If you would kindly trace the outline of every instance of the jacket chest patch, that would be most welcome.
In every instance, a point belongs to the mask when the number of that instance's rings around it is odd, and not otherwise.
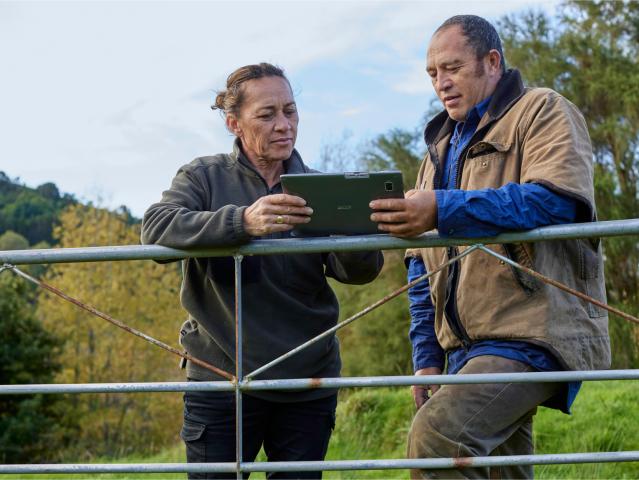
[[[474,145],[470,148],[467,154],[467,159],[470,159],[498,152],[504,153],[510,150],[511,145],[497,142],[489,141],[480,141]]]

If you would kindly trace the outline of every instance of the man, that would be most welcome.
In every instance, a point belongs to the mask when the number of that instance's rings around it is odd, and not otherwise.
[[[420,169],[416,189],[408,192],[405,199],[373,201],[371,219],[379,223],[379,229],[400,237],[411,237],[436,228],[441,236],[486,237],[504,231],[523,230],[551,224],[594,221],[596,217],[592,179],[592,152],[585,121],[574,105],[551,89],[525,88],[518,70],[506,70],[500,38],[492,25],[480,17],[466,15],[449,18],[433,35],[427,53],[427,71],[445,110],[428,122],[424,136],[429,150]],[[414,366],[416,375],[441,374],[446,359],[449,374],[601,369],[610,366],[610,352],[606,312],[508,266],[484,252],[474,252],[409,291]],[[418,458],[532,454],[532,418],[539,404],[568,411],[580,387],[580,382],[567,384],[549,383],[426,386],[412,388],[418,410],[409,435],[408,456]],[[493,250],[605,302],[602,256],[598,241],[569,240],[489,246]],[[498,469],[462,468],[457,470],[411,471],[413,478],[530,478],[534,474],[531,465]],[[408,252],[409,280],[434,269],[463,251],[463,247],[422,249]]]

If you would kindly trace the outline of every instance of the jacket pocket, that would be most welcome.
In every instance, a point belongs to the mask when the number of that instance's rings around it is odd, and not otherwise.
[[[184,339],[189,335],[193,333],[198,331],[198,324],[196,320],[189,318],[182,325],[180,329],[179,340],[179,344],[183,347],[185,346]]]
[[[467,159],[471,159],[479,157],[483,157],[489,155],[499,152],[504,153],[511,149],[511,145],[492,141],[488,141],[484,140],[477,143],[470,148],[467,155]]]
[[[201,439],[206,429],[206,425],[186,419],[184,419],[182,428],[180,436],[185,442],[193,442]]]
[[[178,340],[180,345],[184,348],[184,353],[189,353],[186,349],[184,341],[185,337],[194,332],[198,331],[198,326],[197,322],[193,319],[187,319],[181,326]],[[182,357],[179,364],[180,369],[185,369],[187,365],[187,361],[186,358]]]
[[[601,268],[602,264],[600,260],[599,251],[600,246],[595,250],[591,241],[585,240],[576,240],[577,244],[579,264],[578,266],[579,276],[584,285],[585,290],[585,294],[603,303],[606,303],[604,282],[602,276]],[[590,302],[586,302],[586,306],[588,314],[591,318],[603,317],[607,315],[607,311]]]
[[[206,430],[206,425],[188,420],[185,417],[180,435],[185,444],[187,460],[190,463],[198,463],[207,461],[206,450],[206,444],[204,434]]]
[[[527,296],[531,296],[541,288],[542,282],[532,276],[517,268],[516,267],[510,266],[511,271],[516,282]],[[533,262],[530,254],[527,250],[525,245],[520,243],[521,244],[502,244],[505,253],[508,258],[521,265],[528,268],[533,269]]]
[[[511,144],[503,144],[495,142],[480,141],[469,149],[465,159],[461,182],[461,188],[465,190],[476,190],[486,188],[496,188],[510,181],[516,181],[519,176],[519,172],[506,172],[508,166],[506,160],[509,154],[511,148]]]
[[[595,279],[599,277],[598,253],[593,249],[588,241],[581,240],[577,240],[577,245],[579,253],[579,275],[581,279],[586,280]]]

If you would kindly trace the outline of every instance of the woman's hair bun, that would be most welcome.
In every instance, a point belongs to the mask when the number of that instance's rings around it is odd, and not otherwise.
[[[226,84],[226,90],[216,92],[214,104],[210,106],[214,110],[220,110],[225,116],[229,113],[237,114],[244,99],[244,90],[241,85],[247,81],[270,76],[278,76],[289,82],[282,69],[269,63],[262,62],[262,63],[244,66],[237,69],[228,76]]]

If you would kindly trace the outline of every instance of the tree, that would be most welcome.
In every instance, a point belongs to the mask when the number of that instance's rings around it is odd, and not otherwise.
[[[412,132],[395,128],[384,134],[378,135],[363,148],[359,162],[368,170],[381,170],[396,169],[402,171],[404,179],[404,185],[406,190],[414,188],[419,167],[425,153],[425,148],[419,132]]]
[[[411,348],[407,338],[410,321],[406,294],[403,294],[361,318],[339,331],[339,337],[343,362],[343,374],[347,376],[401,375],[412,375]],[[406,283],[406,270],[403,263],[403,251],[385,251],[385,264],[379,278],[372,284],[360,286],[346,285],[331,281],[331,285],[340,301],[340,321],[348,318]]]
[[[0,235],[0,250],[21,250],[29,248],[29,244],[26,238],[19,234],[11,230],[4,231],[4,233]]]
[[[29,301],[31,293],[24,281],[5,271],[0,276],[0,362],[0,384],[28,384],[51,383],[55,375],[59,370],[58,358],[60,342],[55,336],[45,330],[35,318],[32,306]],[[12,396],[3,394],[0,398],[0,463],[15,463],[53,461],[59,460],[58,455],[50,450],[50,444],[57,444],[62,448],[70,441],[70,435],[73,431],[73,417],[69,415],[63,398],[59,396],[27,395]]]
[[[45,183],[34,189],[22,185],[18,179],[11,180],[4,172],[0,172],[0,234],[6,231],[11,230],[25,237],[30,244],[35,244],[42,241],[53,243],[52,231],[60,211],[69,204],[75,203],[74,196],[67,194],[61,195],[54,183]]]
[[[577,105],[585,117],[593,144],[595,193],[599,220],[635,218],[639,211],[639,1],[594,1],[590,2],[566,1],[563,5],[559,15],[554,19],[543,13],[531,11],[502,18],[498,25],[508,63],[520,69],[527,85],[553,88]],[[345,142],[323,148],[325,163],[330,163],[331,154],[338,159],[358,153],[358,165],[365,169],[398,168],[404,171],[405,178],[410,179],[413,174],[412,168],[420,157],[421,134],[393,129],[369,142],[357,150],[345,148]],[[604,238],[606,280],[609,302],[630,313],[639,314],[639,243],[632,237]],[[639,367],[639,328],[613,316],[610,323],[613,352],[613,366],[620,368]],[[345,343],[359,335],[358,329],[365,328],[358,325],[341,334]],[[337,287],[343,304],[356,299],[355,294]],[[425,116],[425,123],[442,107],[434,100]],[[387,351],[378,350],[377,355],[386,357]],[[404,335],[398,328],[392,335]]]
[[[56,185],[51,182],[47,182],[37,187],[36,190],[43,197],[51,200],[56,201],[60,199],[60,194],[58,189]]]
[[[639,3],[630,1],[616,2],[599,1],[587,2],[568,1],[563,4],[563,11],[554,21],[544,14],[531,12],[503,18],[500,27],[507,60],[521,70],[528,85],[551,87],[571,100],[584,114],[593,144],[595,165],[595,195],[600,220],[635,218],[639,211],[638,181],[639,170]],[[632,237],[604,239],[606,278],[609,301],[632,313],[639,314],[639,243]],[[619,319],[611,318],[611,333],[614,351],[613,360],[615,367],[626,368],[639,366],[639,329]]]
[[[319,169],[324,172],[344,172],[357,170],[359,166],[357,161],[358,153],[357,147],[352,144],[353,135],[351,131],[345,129],[342,133],[340,138],[334,141],[321,143],[320,154]]]
[[[407,337],[410,319],[408,313],[406,295],[402,295],[339,331],[343,364],[343,374],[350,376],[411,374],[412,370],[411,352]],[[337,141],[322,145],[321,169],[325,171],[341,171],[356,170],[371,171],[395,169],[403,172],[405,190],[413,188],[423,153],[420,147],[421,134],[400,129],[393,129],[357,146],[352,144],[352,135],[346,131]],[[340,300],[340,320],[346,319],[406,283],[406,272],[400,251],[386,251],[384,269],[375,283],[364,286],[345,285],[331,281],[331,285]]]
[[[396,128],[379,135],[358,145],[353,145],[352,132],[344,131],[339,139],[322,145],[320,156],[320,169],[323,171],[340,172],[358,170],[364,171],[397,170],[402,171],[404,179],[404,186],[406,190],[414,187],[419,167],[425,152],[420,130],[410,131]]]
[[[38,314],[46,327],[65,340],[61,358],[62,368],[56,377],[57,382],[70,383],[164,381],[181,379],[176,357],[44,291],[38,300]],[[147,261],[55,264],[47,271],[46,280],[58,288],[112,316],[171,345],[185,316],[179,305],[178,294],[180,279],[176,263],[166,266]],[[116,455],[134,451],[149,452],[177,441],[181,414],[180,396],[173,394],[74,395],[71,402],[81,421],[75,452],[85,456],[102,455]],[[55,235],[61,247],[135,244],[139,242],[139,225],[129,225],[128,211],[116,213],[90,206],[72,205],[62,213]]]

